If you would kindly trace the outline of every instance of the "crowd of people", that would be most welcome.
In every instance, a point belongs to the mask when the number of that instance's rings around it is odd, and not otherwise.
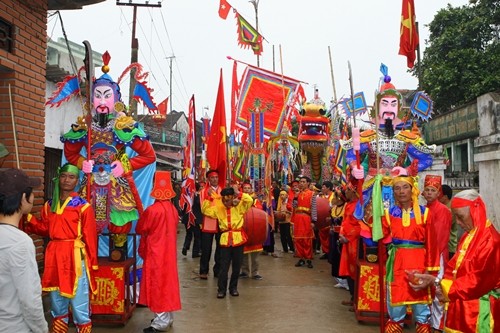
[[[288,185],[273,181],[271,187],[257,190],[251,181],[226,183],[216,170],[208,170],[204,176],[206,183],[196,183],[191,209],[180,207],[180,186],[172,182],[169,171],[155,172],[150,195],[155,201],[144,210],[131,172],[143,170],[154,161],[154,152],[143,131],[128,117],[119,115],[120,98],[118,86],[106,73],[94,83],[93,101],[96,112],[91,134],[82,123],[63,136],[65,155],[69,162],[58,168],[52,198],[44,204],[39,216],[30,215],[34,200],[33,189],[41,185],[41,180],[29,177],[20,169],[0,169],[0,315],[0,332],[48,332],[41,299],[42,290],[49,294],[51,302],[51,332],[66,333],[71,317],[79,333],[92,332],[90,298],[97,292],[94,275],[99,268],[97,245],[98,234],[106,226],[113,236],[113,251],[109,251],[110,258],[120,260],[126,255],[126,240],[133,221],[137,220],[136,231],[141,237],[138,253],[144,259],[139,302],[149,307],[155,316],[142,332],[148,333],[169,330],[173,324],[173,312],[181,309],[177,268],[177,224],[181,220],[187,231],[180,253],[199,259],[199,278],[206,281],[211,272],[218,280],[216,298],[239,297],[238,281],[243,278],[262,279],[259,256],[263,254],[278,258],[274,236],[278,232],[283,253],[294,254],[297,269],[314,269],[316,254],[330,263],[335,287],[349,289],[350,299],[341,301],[352,312],[359,312],[360,273],[359,262],[381,263],[378,277],[381,285],[378,311],[386,312],[385,332],[401,333],[410,309],[418,332],[499,332],[500,315],[500,235],[488,218],[484,202],[476,190],[464,190],[454,196],[451,187],[442,184],[441,176],[426,175],[422,189],[418,185],[418,174],[431,166],[433,149],[424,143],[417,130],[403,130],[405,125],[398,117],[402,98],[388,79],[378,95],[379,127],[352,135],[351,139],[341,142],[349,166],[343,183],[341,178],[314,183],[308,176],[300,175]],[[47,237],[43,276],[39,276],[34,245],[28,233]],[[93,135],[108,139],[107,144],[100,142],[86,159],[79,153],[87,139]],[[91,202],[74,191],[78,185],[92,193]],[[139,155],[124,159],[125,146],[133,148]],[[0,144],[0,164],[9,153]],[[86,175],[79,184],[82,171]]]

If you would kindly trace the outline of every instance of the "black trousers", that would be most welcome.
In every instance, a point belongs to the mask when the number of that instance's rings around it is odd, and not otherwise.
[[[200,260],[200,267],[199,274],[209,274],[209,267],[214,237],[216,241],[216,248],[214,258],[215,263],[213,268],[214,276],[218,275],[220,267],[220,248],[219,244],[220,238],[220,233],[211,233],[201,232],[201,248],[202,254]]]
[[[183,246],[183,249],[189,250],[190,248],[191,242],[193,241],[192,256],[196,258],[199,254],[201,250],[201,230],[199,225],[193,225],[188,228],[187,229],[187,225],[185,225],[186,229],[186,233]]]
[[[348,276],[346,279],[348,284],[349,290],[349,292],[351,296],[351,301],[354,301],[354,296],[355,280]]]
[[[283,251],[286,252],[291,251],[295,251],[292,237],[291,232],[291,227],[290,223],[281,223],[279,224],[280,232],[280,238],[282,245]]]
[[[226,293],[227,288],[228,276],[229,267],[232,266],[232,270],[230,279],[229,284],[229,290],[232,291],[237,290],[238,282],[239,275],[243,258],[244,247],[242,244],[241,246],[231,247],[220,247],[220,269],[218,277],[218,292]]]

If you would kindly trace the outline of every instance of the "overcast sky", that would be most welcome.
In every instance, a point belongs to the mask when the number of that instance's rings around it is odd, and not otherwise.
[[[368,104],[373,103],[373,96],[381,74],[379,70],[381,61],[387,65],[394,85],[398,88],[415,89],[418,81],[406,71],[406,58],[398,55],[401,0],[260,0],[258,8],[259,30],[265,38],[264,51],[260,59],[260,67],[281,72],[279,44],[281,48],[284,75],[306,82],[304,88],[307,99],[313,98],[314,86],[318,86],[320,97],[328,104],[333,95],[328,46],[331,50],[337,97],[350,95],[348,77],[348,60],[351,64],[355,92],[364,91]],[[157,105],[170,94],[169,79],[170,73],[168,57],[175,56],[172,62],[173,83],[172,88],[173,110],[186,111],[189,99],[194,93],[198,120],[208,108],[208,116],[212,115],[216,98],[220,68],[223,68],[226,106],[229,111],[231,82],[232,61],[227,60],[227,55],[256,66],[256,57],[250,49],[243,49],[238,46],[236,20],[231,12],[225,21],[218,16],[219,0],[163,0],[160,8],[138,7],[136,36],[139,40],[139,61],[150,73],[149,84],[154,90],[153,96]],[[77,43],[88,40],[94,50],[102,53],[107,50],[111,53],[110,74],[116,81],[130,62],[133,9],[129,6],[117,6],[115,0],[109,0],[77,11],[61,11],[62,20],[68,39]],[[415,0],[416,16],[420,26],[420,42],[423,49],[428,38],[427,26],[438,11],[449,3],[453,6],[467,5],[468,0]],[[246,0],[227,0],[250,24],[255,24],[254,6]],[[63,36],[61,22],[55,14],[49,18],[48,35],[52,40]],[[123,99],[128,102],[128,86],[122,86]],[[243,71],[245,65],[239,65],[239,77]],[[96,75],[101,75],[100,70],[96,70]]]

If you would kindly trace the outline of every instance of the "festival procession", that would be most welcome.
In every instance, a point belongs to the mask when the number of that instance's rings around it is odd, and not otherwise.
[[[360,27],[374,5],[385,14],[376,21],[384,33],[369,37],[368,22],[360,38],[353,30],[349,45],[317,48],[316,42],[300,44],[305,52],[297,67],[309,71],[308,82],[288,65],[289,57],[268,21],[300,42],[300,25],[316,26],[311,41],[320,36],[329,42],[324,26],[336,23],[317,20],[324,11],[343,10],[319,1],[282,3],[283,13],[265,13],[266,1],[214,0],[201,4],[171,2],[38,0],[34,1],[6,0],[0,6],[0,104],[2,109],[0,141],[0,333],[133,332],[326,332],[500,333],[500,264],[499,150],[500,68],[498,30],[499,0],[460,1],[435,7],[424,27],[431,33],[423,40],[417,14],[430,10],[422,0],[400,0],[376,5],[353,1],[343,9]],[[142,35],[158,34],[157,25],[145,34],[145,23],[168,9],[175,12],[191,48],[173,55],[173,36],[153,44]],[[211,68],[197,73],[195,93],[173,69],[194,54]],[[146,49],[163,50],[161,70],[151,65],[156,55],[145,56]],[[129,24],[132,36],[132,56],[128,45],[118,43]],[[307,69],[320,53],[327,65],[319,71]],[[333,66],[337,52],[348,58],[341,71]],[[301,24],[282,23],[291,13],[302,15]],[[235,17],[237,36],[221,33]],[[366,76],[360,75],[353,57],[361,60]],[[201,26],[198,12],[214,17]],[[52,38],[59,24],[65,37]],[[316,76],[325,77],[328,85],[315,84]],[[120,15],[120,24],[112,23],[112,11]],[[171,24],[161,15],[162,29]],[[164,48],[172,47],[172,55],[165,57]],[[94,35],[86,25],[100,28]]]

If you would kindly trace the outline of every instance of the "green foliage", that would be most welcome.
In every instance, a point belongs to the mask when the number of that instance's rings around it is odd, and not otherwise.
[[[471,100],[482,94],[500,89],[500,0],[477,0],[468,5],[460,7],[454,7],[450,5],[445,9],[440,10],[428,26],[430,34],[422,60],[412,71],[414,76],[417,76],[419,65],[421,70],[421,89],[427,92],[432,98],[435,104],[435,111],[442,113]]]

